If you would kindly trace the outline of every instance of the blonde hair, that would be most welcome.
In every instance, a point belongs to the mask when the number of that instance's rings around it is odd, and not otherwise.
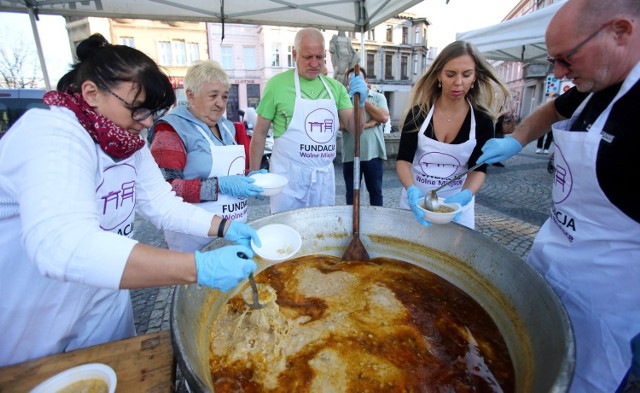
[[[455,41],[444,48],[424,74],[419,78],[412,88],[409,101],[410,105],[406,109],[403,121],[412,120],[406,118],[414,107],[419,106],[419,115],[426,116],[441,93],[441,89],[438,85],[439,75],[449,61],[464,55],[470,55],[475,62],[476,80],[473,88],[469,90],[466,97],[471,103],[473,107],[487,114],[495,121],[499,111],[510,99],[510,91],[492,67],[472,44],[464,41]]]
[[[218,62],[211,60],[202,60],[196,62],[188,68],[184,81],[184,88],[191,91],[195,94],[198,94],[203,85],[208,82],[218,81],[226,88],[230,88],[230,83],[226,71],[222,68]]]

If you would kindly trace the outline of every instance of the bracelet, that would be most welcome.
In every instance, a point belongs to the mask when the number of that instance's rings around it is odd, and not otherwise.
[[[227,218],[222,218],[222,219],[219,226],[217,236],[222,238],[223,236],[224,238],[224,230],[227,220],[228,222]]]

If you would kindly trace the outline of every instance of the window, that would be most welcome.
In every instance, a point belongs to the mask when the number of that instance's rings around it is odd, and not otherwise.
[[[189,64],[192,64],[197,61],[200,60],[199,45],[198,43],[188,43],[187,48],[188,46]]]
[[[186,56],[186,46],[184,41],[178,40],[180,41],[173,41],[173,45],[174,57],[175,61],[174,64],[177,65],[187,65]]]
[[[409,29],[407,26],[403,26],[402,29],[402,43],[404,44],[408,44],[409,42]]]
[[[366,69],[368,73],[368,78],[370,79],[374,79],[376,78],[375,73],[375,54],[373,53],[367,53],[367,63]]]
[[[393,54],[385,54],[385,79],[393,79]]]
[[[367,40],[370,40],[375,41],[375,31],[376,30],[372,29],[367,32]]]
[[[415,44],[418,45],[420,44],[422,40],[421,39],[421,34],[420,36],[421,31],[420,27],[416,27],[415,30]]]
[[[244,65],[246,70],[254,70],[258,67],[256,67],[255,48],[253,47],[245,47],[244,50]]]
[[[160,41],[158,44],[159,57],[159,61],[161,65],[172,65],[172,59],[173,59],[171,42],[167,41]]]
[[[389,25],[387,25],[386,32],[386,41],[388,42],[392,42],[393,40],[393,26]]]
[[[287,67],[292,68],[294,67],[294,58],[292,53],[293,49],[293,46],[287,46]]]
[[[279,67],[280,65],[280,60],[279,45],[275,44],[271,46],[271,54],[272,52],[271,61],[271,66],[274,67]]]
[[[402,56],[401,57],[401,65],[400,63],[401,69],[400,68],[401,73],[401,79],[403,80],[407,80],[408,78],[408,56],[404,55]]]
[[[121,45],[125,45],[131,47],[131,48],[135,48],[135,41],[133,37],[121,37],[120,40],[119,39]]]
[[[234,68],[233,65],[233,48],[231,47],[221,47],[221,66],[226,70],[231,70]]]
[[[419,63],[418,54],[414,54],[413,57],[413,75],[417,75],[418,73],[418,69]]]

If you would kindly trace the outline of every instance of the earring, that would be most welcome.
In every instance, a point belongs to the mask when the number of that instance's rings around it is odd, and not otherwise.
[[[471,86],[470,87],[472,90],[474,87],[474,83],[476,82],[472,82]]]
[[[438,88],[441,88],[442,87],[441,82],[442,81],[438,80]]]

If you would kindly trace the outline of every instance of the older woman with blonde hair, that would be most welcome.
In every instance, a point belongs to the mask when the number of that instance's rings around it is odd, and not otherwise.
[[[195,204],[228,220],[247,222],[247,198],[259,195],[264,189],[253,184],[255,179],[244,175],[246,156],[244,147],[236,143],[235,137],[236,131],[233,123],[224,117],[229,96],[230,83],[226,72],[217,62],[210,60],[195,62],[187,71],[184,81],[185,92],[188,100],[188,106],[178,106],[161,118],[154,126],[154,136],[151,146],[151,152],[173,190],[186,201]],[[165,230],[165,239],[170,249],[185,251],[196,251],[210,242],[210,238],[193,236]]]
[[[400,204],[402,208],[411,209],[418,222],[426,226],[431,225],[423,217],[417,205],[421,197],[474,165],[481,154],[481,146],[494,135],[494,124],[497,111],[510,97],[509,91],[490,64],[482,57],[475,47],[465,41],[455,41],[443,49],[429,68],[413,86],[408,109],[403,122],[396,167],[397,172],[404,187]],[[474,229],[474,197],[484,182],[486,170],[485,164],[447,186],[437,193],[448,202],[459,202],[464,208],[455,220],[462,224]]]

